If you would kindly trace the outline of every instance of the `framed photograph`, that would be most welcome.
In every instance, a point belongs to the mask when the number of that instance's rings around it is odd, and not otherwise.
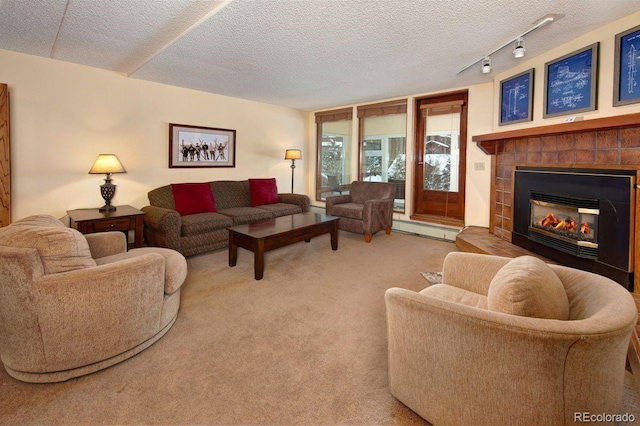
[[[638,70],[640,67],[640,25],[624,32],[620,33],[615,36],[614,84],[613,106],[621,106],[640,102],[640,85],[637,84],[640,77]]]
[[[500,104],[501,108],[499,125],[504,125],[532,121],[533,96],[534,74],[534,68],[528,70],[500,82]]]
[[[598,53],[599,43],[595,43],[545,64],[544,110],[543,117],[546,118],[597,110]]]
[[[236,130],[182,125],[171,123],[169,127],[169,168],[227,167],[235,167],[236,151]]]

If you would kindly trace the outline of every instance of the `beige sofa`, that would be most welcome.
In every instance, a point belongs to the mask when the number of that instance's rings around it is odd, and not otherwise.
[[[41,383],[63,381],[109,367],[140,352],[161,338],[174,325],[180,305],[180,288],[187,275],[186,258],[171,249],[143,248],[126,251],[126,236],[119,231],[83,235],[73,229],[65,227],[57,218],[46,215],[37,215],[20,220],[0,230],[0,357],[7,372],[18,380]]]
[[[173,249],[187,256],[198,254],[228,246],[228,227],[309,211],[310,207],[309,197],[301,194],[278,193],[276,188],[275,197],[270,203],[253,206],[249,180],[243,181],[214,181],[205,183],[210,193],[213,197],[212,211],[189,214],[182,214],[177,210],[172,185],[167,185],[154,189],[148,193],[150,205],[142,208],[145,213],[145,240],[148,245]]]
[[[544,273],[533,279],[539,283],[527,290],[529,275],[538,273],[539,265],[527,258],[511,259],[494,256],[453,252],[445,259],[443,270],[443,284],[436,284],[418,293],[400,288],[389,289],[385,295],[387,310],[389,348],[389,387],[394,396],[432,424],[550,425],[574,424],[576,413],[619,413],[624,379],[626,354],[631,333],[636,323],[637,313],[633,299],[626,289],[605,277],[561,266],[543,264],[556,278]]]

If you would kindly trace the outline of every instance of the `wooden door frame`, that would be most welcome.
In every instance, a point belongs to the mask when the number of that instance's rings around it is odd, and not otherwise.
[[[10,148],[10,123],[9,98],[8,85],[0,83],[0,227],[6,226],[11,223],[11,180],[10,165],[11,161]]]
[[[414,170],[413,176],[414,182],[412,182],[413,188],[412,205],[410,219],[415,220],[453,226],[464,226],[464,221],[466,206],[466,156],[468,133],[468,90],[459,90],[461,91],[450,92],[416,98],[414,102],[414,145],[412,163]],[[418,158],[420,150],[417,149],[418,143],[418,138],[416,137],[420,131],[424,135],[420,106],[420,102],[429,99],[438,99],[439,102],[446,102],[450,100],[456,100],[463,95],[464,102],[461,114],[461,122],[459,144],[460,142],[459,187],[458,193],[462,201],[461,206],[461,213],[462,219],[450,218],[444,216],[424,214],[417,214],[416,211],[418,204],[419,195],[416,189],[416,184],[415,180],[418,174]]]

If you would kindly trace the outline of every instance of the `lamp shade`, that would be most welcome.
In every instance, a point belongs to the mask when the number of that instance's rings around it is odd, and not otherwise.
[[[88,174],[98,174],[121,173],[126,173],[126,171],[115,154],[100,154],[95,161]]]
[[[297,149],[287,149],[285,155],[285,160],[299,160],[302,158],[301,155],[301,150]]]

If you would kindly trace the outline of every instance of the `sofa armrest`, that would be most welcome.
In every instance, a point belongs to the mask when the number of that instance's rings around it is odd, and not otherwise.
[[[344,194],[346,195],[341,195],[326,197],[325,201],[326,211],[327,214],[330,215],[332,214],[332,208],[334,205],[347,203],[351,202],[351,196],[348,194]]]
[[[500,269],[512,259],[509,258],[475,253],[455,252],[451,252],[446,257],[443,264],[443,283],[486,296],[492,279]]]
[[[127,252],[127,241],[126,236],[124,233],[117,231],[108,231],[110,232],[105,232],[86,234],[85,237],[89,246],[92,258],[96,259],[116,254]]]
[[[147,243],[151,245],[169,248],[176,250],[180,252],[180,248],[181,244],[180,240],[182,224],[182,220],[180,215],[177,211],[170,209],[154,206],[144,206],[141,210],[145,212],[144,220],[145,230],[145,235],[147,238]]]
[[[310,200],[308,196],[303,194],[287,193],[278,194],[279,202],[284,203],[296,205],[300,207],[303,212],[308,212],[310,209]]]

